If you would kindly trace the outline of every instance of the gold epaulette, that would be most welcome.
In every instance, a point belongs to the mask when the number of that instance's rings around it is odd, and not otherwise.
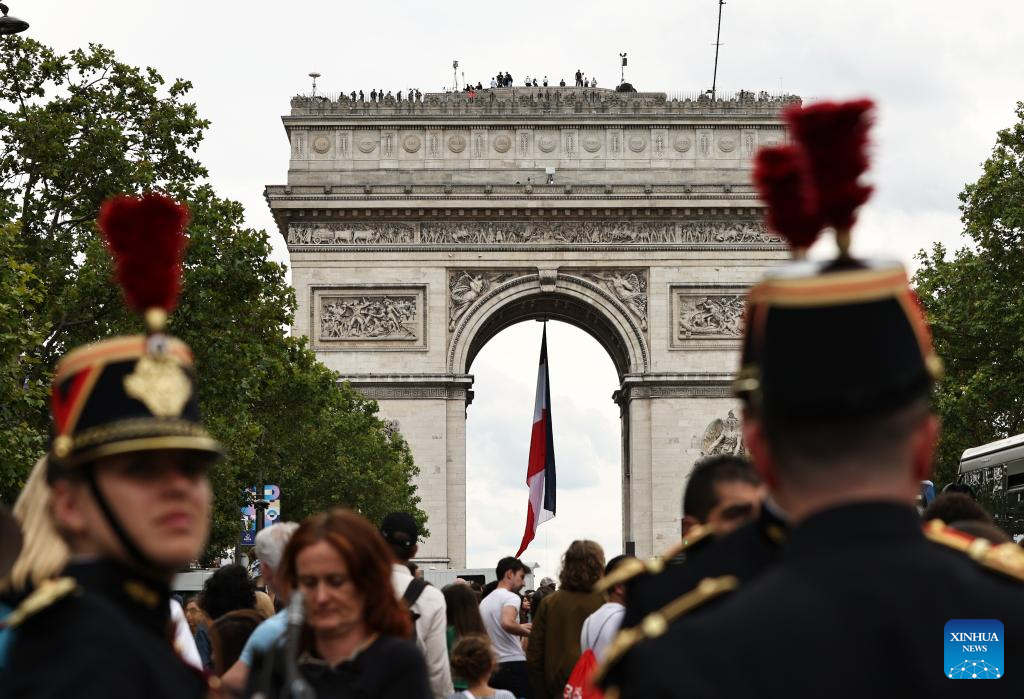
[[[738,578],[730,575],[713,578],[705,578],[692,590],[681,596],[661,609],[646,616],[639,625],[619,632],[606,652],[604,660],[596,670],[593,679],[595,683],[601,681],[610,669],[630,650],[642,641],[658,637],[664,634],[673,621],[705,603],[737,588],[739,584]]]
[[[679,555],[699,542],[705,540],[715,532],[711,526],[698,524],[691,528],[682,540],[667,550],[660,556],[653,557],[644,562],[634,558],[621,562],[612,573],[598,580],[594,587],[595,592],[604,592],[619,584],[625,583],[643,574],[656,575],[664,570],[665,562]]]
[[[1016,544],[1011,542],[995,544],[983,538],[971,536],[948,526],[939,519],[928,521],[924,528],[925,535],[929,540],[964,553],[984,567],[993,570],[1020,581],[1024,581],[1024,551]]]
[[[4,621],[4,626],[11,628],[18,626],[30,617],[43,610],[75,591],[78,587],[76,581],[69,577],[44,580],[34,591],[25,598],[17,608],[8,615]]]

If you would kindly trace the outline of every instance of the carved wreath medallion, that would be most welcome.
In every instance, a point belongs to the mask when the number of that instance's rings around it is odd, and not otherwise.
[[[448,147],[451,152],[456,153],[460,153],[464,151],[468,142],[465,137],[458,134],[456,134],[449,137],[448,142]]]
[[[628,141],[628,145],[631,151],[638,153],[642,152],[645,150],[647,143],[646,139],[640,136],[633,136]]]
[[[546,153],[552,152],[555,148],[557,144],[555,138],[548,136],[543,136],[538,139],[537,143],[540,150]]]
[[[358,147],[360,151],[366,154],[372,153],[376,149],[377,145],[376,141],[367,139],[360,142]]]
[[[502,134],[495,137],[493,143],[494,150],[500,153],[505,153],[509,151],[512,145],[511,138],[507,135]]]
[[[734,151],[737,145],[736,139],[732,137],[721,137],[718,141],[718,148],[723,152],[728,153]]]
[[[320,154],[326,154],[330,148],[330,139],[323,135],[319,135],[312,141],[312,147],[314,151]]]
[[[404,137],[402,141],[403,149],[409,153],[416,153],[421,148],[422,140],[418,135],[411,134]]]
[[[686,137],[679,137],[674,140],[673,146],[676,151],[682,153],[688,152],[690,150],[692,143],[690,139]]]
[[[582,146],[587,152],[594,153],[600,149],[601,143],[600,139],[594,136],[587,136],[582,141]]]

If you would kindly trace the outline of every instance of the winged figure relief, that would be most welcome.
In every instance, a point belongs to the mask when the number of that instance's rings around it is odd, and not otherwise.
[[[726,418],[713,420],[706,428],[701,443],[701,456],[722,455],[742,455],[746,453],[742,438],[739,419],[735,416],[734,411],[730,410]]]

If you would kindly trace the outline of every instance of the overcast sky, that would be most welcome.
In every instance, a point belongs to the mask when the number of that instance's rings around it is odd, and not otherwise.
[[[212,126],[199,152],[219,193],[244,203],[249,225],[271,230],[277,258],[287,262],[287,252],[262,198],[263,186],[285,182],[288,148],[280,118],[294,93],[309,91],[309,71],[319,71],[321,91],[422,89],[431,92],[451,81],[451,61],[458,58],[468,80],[487,82],[497,71],[570,79],[578,67],[607,87],[618,82],[618,52],[629,52],[627,79],[642,91],[698,92],[711,86],[717,0],[621,2],[480,1],[339,3],[310,1],[174,3],[139,0],[84,3],[67,0],[8,0],[13,14],[31,22],[30,35],[63,51],[99,41],[128,63],[155,66],[166,78],[184,77],[195,83],[193,98]],[[957,245],[960,235],[957,195],[964,183],[976,178],[998,130],[1012,124],[1014,103],[1024,97],[1023,2],[987,0],[788,0],[781,2],[730,0],[724,8],[718,89],[783,90],[811,98],[872,97],[879,104],[871,179],[878,188],[855,231],[854,251],[895,257],[910,265],[915,251],[938,240]],[[620,523],[618,410],[609,398],[616,382],[611,362],[595,342],[575,328],[552,324],[550,338],[556,451],[561,474],[558,516],[525,557],[542,562],[542,574],[553,574],[557,555],[573,537],[588,535],[618,554]],[[531,322],[506,330],[485,347],[473,366],[476,394],[469,421],[469,563],[486,566],[519,542],[525,511],[525,456],[532,406],[540,323]],[[814,253],[827,254],[832,241],[822,241]]]

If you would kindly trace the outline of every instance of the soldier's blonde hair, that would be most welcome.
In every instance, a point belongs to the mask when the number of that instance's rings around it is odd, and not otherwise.
[[[37,586],[43,581],[57,576],[65,566],[69,557],[69,549],[55,526],[51,511],[51,490],[47,482],[47,460],[44,455],[35,464],[24,487],[13,508],[13,514],[21,526],[23,534],[23,544],[21,552],[14,564],[8,577],[0,582],[0,590],[24,590],[30,586]]]

